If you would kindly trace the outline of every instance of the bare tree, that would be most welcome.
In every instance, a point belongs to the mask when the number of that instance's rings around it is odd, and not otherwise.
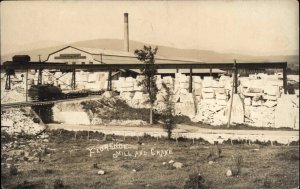
[[[153,105],[156,99],[156,95],[158,90],[156,84],[156,78],[154,77],[157,72],[157,70],[154,65],[155,63],[155,56],[157,52],[158,48],[157,47],[153,49],[151,46],[144,46],[143,49],[138,50],[138,49],[134,51],[134,54],[138,57],[136,58],[145,64],[145,65],[141,70],[142,74],[146,77],[141,81],[140,85],[143,85],[144,89],[145,89],[149,96],[150,108],[150,123],[152,126],[153,122]]]

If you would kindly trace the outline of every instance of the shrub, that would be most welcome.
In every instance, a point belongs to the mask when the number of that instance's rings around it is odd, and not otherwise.
[[[13,163],[10,167],[9,172],[11,176],[19,174],[18,173],[18,169],[17,168]]]
[[[208,188],[205,184],[205,182],[203,178],[200,174],[191,174],[190,176],[189,174],[189,179],[185,182],[184,189],[204,189]]]
[[[54,182],[54,189],[59,189],[64,188],[64,185],[62,180],[58,179],[57,178]]]
[[[232,175],[235,176],[240,174],[242,164],[243,160],[243,157],[240,155],[235,155],[237,156],[232,155],[232,163],[231,167]]]

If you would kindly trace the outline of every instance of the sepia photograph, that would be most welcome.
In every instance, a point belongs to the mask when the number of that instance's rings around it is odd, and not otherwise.
[[[292,189],[299,189],[299,2],[295,0],[171,0],[77,1],[57,0],[25,1],[2,1],[0,5],[1,79],[1,189]]]

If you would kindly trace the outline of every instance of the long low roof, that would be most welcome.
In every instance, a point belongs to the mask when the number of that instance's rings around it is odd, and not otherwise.
[[[68,46],[64,48],[54,52],[49,55],[51,55],[59,52],[64,50],[65,49],[72,48],[78,51],[81,51],[89,54],[92,55],[93,59],[98,62],[100,63],[109,64],[137,64],[142,63],[136,58],[138,57],[131,52],[119,51],[118,51],[103,49],[88,48],[84,47],[78,47]],[[159,63],[158,64],[162,63],[166,64],[181,63],[183,64],[188,63],[193,63],[198,62],[196,63],[202,62],[196,59],[186,58],[168,58],[157,55],[155,57],[155,63]],[[172,74],[177,73],[177,69],[158,69],[158,73],[161,74]],[[210,69],[195,69],[194,68],[193,73],[210,73]],[[218,69],[212,69],[212,73],[224,73],[225,71]],[[183,73],[189,73],[189,69],[179,69],[178,72]],[[129,69],[137,73],[141,73],[142,72],[138,69]]]
[[[50,53],[46,62],[48,61],[50,56],[56,53],[58,53],[66,49],[72,48],[72,49],[86,53],[90,54],[93,58],[96,61],[100,63],[111,64],[136,64],[141,62],[137,59],[137,57],[133,52],[117,51],[110,50],[104,49],[97,49],[93,48],[79,47],[68,46],[66,47],[58,50],[52,53]],[[155,58],[155,63],[188,63],[203,62],[201,61],[196,59],[186,58],[163,57],[163,56],[156,55]]]
[[[172,74],[179,73],[188,74],[190,73],[190,69],[177,69],[179,70],[175,69],[157,69],[157,73],[160,74]],[[219,69],[212,69],[210,72],[210,69],[192,69],[192,73],[196,74],[211,73],[209,72],[214,73],[226,73],[226,71]],[[130,69],[133,71],[139,73],[140,73],[142,72],[138,69]]]

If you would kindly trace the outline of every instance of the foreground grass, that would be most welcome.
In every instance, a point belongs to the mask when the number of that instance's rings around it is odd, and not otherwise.
[[[101,134],[93,133],[89,133],[89,139],[87,139],[87,132],[81,132],[76,134],[76,141],[73,132],[59,131],[50,132],[49,142],[46,142],[48,153],[44,154],[39,163],[33,163],[23,162],[17,167],[18,171],[16,174],[11,174],[11,170],[3,165],[1,173],[2,186],[5,188],[73,188],[129,188],[184,188],[188,179],[191,174],[200,174],[203,179],[203,184],[199,188],[274,188],[297,188],[299,184],[299,146],[272,146],[254,144],[250,145],[245,144],[233,145],[222,144],[218,146],[222,151],[220,157],[214,159],[212,164],[207,163],[212,159],[206,158],[217,146],[208,144],[202,140],[190,141],[192,140],[170,141],[153,138],[147,136],[143,138],[126,138],[115,136],[105,136]],[[112,158],[116,150],[104,151],[90,155],[89,147],[112,143],[116,144],[117,142],[132,145],[133,149],[125,150],[133,154],[137,151],[146,151],[147,155],[136,157],[124,157]],[[236,176],[227,177],[226,172],[233,165],[232,156],[242,156],[241,172]],[[158,155],[151,155],[151,148],[154,152],[162,150],[172,150],[172,154],[161,157]],[[171,160],[182,163],[184,167],[177,169],[167,162]],[[105,171],[105,175],[98,175],[97,173],[100,169]],[[28,140],[18,139],[26,144]],[[2,155],[1,162],[5,163],[5,159]]]

